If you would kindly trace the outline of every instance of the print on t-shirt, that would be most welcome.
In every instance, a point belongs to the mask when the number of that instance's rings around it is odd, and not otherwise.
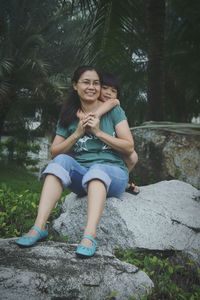
[[[90,151],[93,143],[98,143],[100,142],[101,146],[101,150],[107,150],[112,148],[106,144],[102,142],[95,136],[92,134],[88,134],[84,136],[77,141],[74,146],[73,151],[77,153],[79,152],[86,151],[86,152]],[[114,137],[116,136],[115,132],[113,132],[112,136]]]

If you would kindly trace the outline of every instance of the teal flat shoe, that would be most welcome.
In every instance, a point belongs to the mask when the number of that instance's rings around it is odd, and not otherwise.
[[[92,242],[92,246],[91,247],[87,247],[81,244],[78,245],[76,251],[75,250],[76,255],[82,258],[86,258],[91,257],[95,254],[97,245],[97,243],[93,236],[89,235],[84,235],[83,238],[84,240],[84,238],[90,240]]]
[[[22,247],[30,247],[32,246],[39,241],[43,240],[44,239],[48,236],[48,231],[47,229],[43,230],[41,230],[38,226],[34,225],[31,229],[35,230],[37,233],[37,234],[33,236],[27,235],[25,235],[16,240],[16,244]]]

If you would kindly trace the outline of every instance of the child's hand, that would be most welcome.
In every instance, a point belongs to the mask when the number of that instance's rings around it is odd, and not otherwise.
[[[98,113],[98,108],[93,114],[94,117],[100,119],[101,117],[101,115],[99,111]]]
[[[80,109],[79,108],[76,114],[76,115],[79,119],[80,120],[84,119],[85,115],[83,111]]]
[[[117,99],[110,99],[110,101],[114,101],[113,102],[116,106],[119,105],[120,107],[120,101]]]
[[[79,108],[76,114],[76,115],[80,120],[84,120],[88,118],[87,117],[91,116],[98,117],[97,113],[95,112],[85,113],[80,109]]]

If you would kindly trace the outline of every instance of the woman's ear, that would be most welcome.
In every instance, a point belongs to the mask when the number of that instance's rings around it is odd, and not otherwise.
[[[75,83],[73,83],[73,89],[77,91],[77,84]]]

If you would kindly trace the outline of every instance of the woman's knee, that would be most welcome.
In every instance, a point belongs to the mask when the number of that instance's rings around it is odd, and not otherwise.
[[[109,189],[109,187],[111,183],[111,179],[110,177],[105,170],[103,170],[98,166],[93,165],[84,176],[82,182],[83,187],[86,191],[88,187],[88,183],[93,181],[96,180],[100,181],[105,187],[107,192]]]

